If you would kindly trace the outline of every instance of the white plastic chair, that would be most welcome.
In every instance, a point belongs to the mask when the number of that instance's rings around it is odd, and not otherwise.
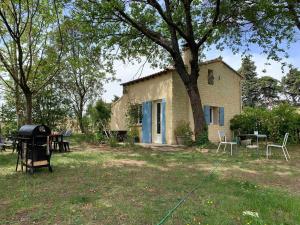
[[[231,147],[231,154],[232,156],[233,146],[234,145],[236,145],[236,150],[237,148],[237,142],[233,142],[227,141],[227,139],[224,131],[218,131],[219,140],[220,142],[218,146],[217,152],[218,154],[219,149],[222,144],[224,144],[224,149],[223,151],[225,152],[227,144],[228,145],[232,146]]]
[[[272,147],[277,148],[281,148],[285,157],[286,161],[288,161],[288,157],[290,160],[290,156],[286,147],[286,144],[288,139],[289,133],[286,133],[284,137],[283,144],[281,145],[271,144],[267,145],[267,149],[266,154],[267,159],[268,159],[269,153],[269,148]],[[271,150],[270,148],[270,152],[271,154]]]

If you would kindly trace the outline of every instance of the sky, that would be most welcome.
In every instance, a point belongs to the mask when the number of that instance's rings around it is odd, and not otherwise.
[[[122,96],[122,87],[120,84],[134,79],[135,78],[140,75],[143,76],[149,75],[156,72],[160,70],[156,68],[152,69],[148,63],[143,67],[144,60],[140,63],[128,63],[116,62],[114,67],[116,72],[116,77],[119,81],[108,83],[104,85],[104,89],[103,100],[110,103],[114,96],[115,95]],[[264,76],[270,76],[279,80],[289,71],[287,67],[283,73],[282,71],[280,62],[272,61],[268,61],[266,56],[261,53],[261,49],[252,47],[249,53],[253,56],[252,59],[254,61],[257,68],[257,72],[259,77]],[[215,49],[211,49],[210,51],[206,52],[206,60],[214,59],[220,56],[222,57],[224,61],[236,70],[238,70],[241,66],[241,55],[235,55],[228,49],[221,51]],[[296,41],[287,51],[290,57],[286,60],[283,61],[288,63],[286,64],[291,64],[296,68],[300,69],[300,34]],[[143,68],[142,74],[141,72],[141,68]]]

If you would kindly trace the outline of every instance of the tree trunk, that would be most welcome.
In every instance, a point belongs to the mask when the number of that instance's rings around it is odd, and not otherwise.
[[[78,118],[79,126],[81,133],[85,133],[85,129],[84,125],[83,120],[82,112],[78,113],[81,115],[78,115]]]
[[[185,85],[190,101],[193,114],[194,124],[194,132],[196,138],[198,136],[205,131],[206,125],[200,96],[199,91],[197,84],[191,83]]]
[[[18,130],[21,126],[21,108],[20,93],[19,86],[15,81],[15,100],[16,114],[17,124],[17,128]]]
[[[204,132],[206,128],[206,126],[202,104],[197,82],[199,75],[198,51],[195,47],[190,47],[191,52],[190,56],[189,61],[183,60],[182,59],[179,52],[174,59],[175,63],[175,67],[180,77],[184,84],[189,97],[194,121],[194,132],[195,138]]]
[[[80,129],[82,133],[85,133],[85,129],[83,121],[83,103],[82,99],[84,98],[81,98],[79,106],[78,115],[77,114]]]
[[[32,124],[32,93],[30,92],[25,92],[27,93],[23,93],[25,94],[26,104],[26,123],[28,124]]]

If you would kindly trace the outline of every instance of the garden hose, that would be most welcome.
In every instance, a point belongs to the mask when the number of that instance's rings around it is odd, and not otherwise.
[[[202,184],[203,183],[200,183],[184,196],[173,208],[169,210],[167,214],[161,219],[159,223],[155,224],[157,225],[161,225],[165,223],[171,215],[175,212],[177,208],[185,202],[189,196],[195,192]],[[220,165],[220,161],[218,159],[215,166],[205,178],[203,181],[207,180],[205,179],[211,176],[219,166]]]

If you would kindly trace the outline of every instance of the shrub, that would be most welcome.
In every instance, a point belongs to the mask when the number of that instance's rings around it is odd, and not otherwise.
[[[259,133],[263,133],[268,135],[270,139],[277,142],[281,142],[286,132],[290,134],[288,141],[291,143],[299,142],[300,115],[295,108],[287,104],[280,104],[271,110],[259,108],[245,108],[241,115],[236,115],[230,122],[230,129],[238,133],[252,133],[257,130]]]
[[[183,145],[191,146],[193,144],[192,135],[193,133],[190,127],[190,126],[189,122],[184,121],[180,121],[178,125],[175,130],[175,134],[176,138],[178,137],[182,137],[184,141]]]
[[[139,137],[139,133],[137,127],[133,126],[134,127],[131,127],[127,134],[126,143],[130,145],[135,145],[133,144],[139,141],[139,139],[138,141]]]
[[[298,134],[300,126],[300,114],[298,113],[297,112],[295,108],[287,104],[282,104],[272,109],[271,113],[270,111],[270,116],[267,122],[268,123],[268,127],[271,139],[275,140],[276,141],[282,141],[283,138],[285,133],[288,132],[289,134],[289,142],[294,143],[295,143],[300,140],[299,139]]]
[[[109,146],[115,148],[113,147],[118,147],[119,146],[118,141],[116,136],[112,134],[108,140],[109,144]]]
[[[98,143],[106,143],[107,139],[107,137],[101,132],[96,132],[95,135],[95,142]]]
[[[195,140],[195,144],[198,146],[203,146],[208,144],[209,142],[208,136],[208,132],[207,130],[205,131],[201,134],[196,137]]]
[[[254,133],[254,131],[258,131],[262,133],[268,134],[268,128],[266,122],[265,122],[269,116],[268,110],[263,108],[252,108],[248,107],[246,108],[245,108],[242,114],[236,116],[231,119],[230,124],[230,129],[236,132],[237,133]]]

